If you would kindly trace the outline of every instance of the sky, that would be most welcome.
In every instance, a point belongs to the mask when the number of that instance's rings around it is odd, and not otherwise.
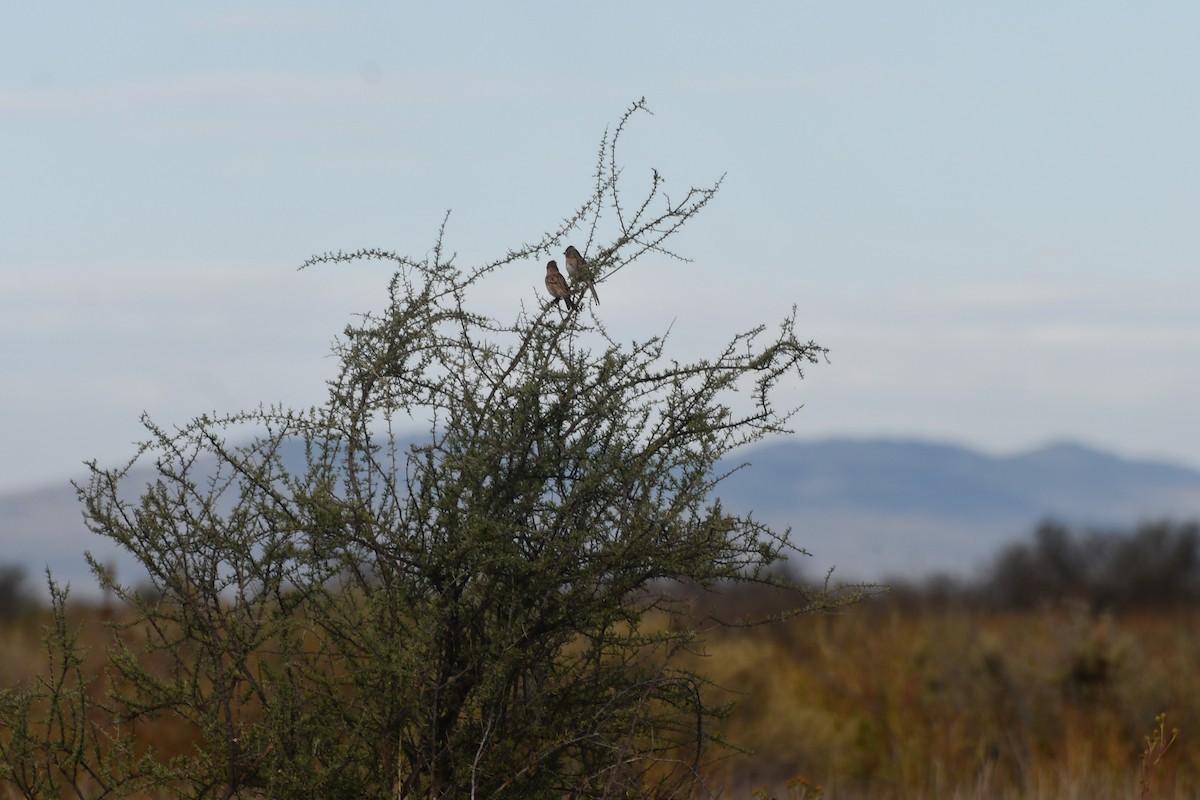
[[[502,4],[119,2],[58,8],[12,5],[0,36],[0,492],[27,488],[78,476],[89,458],[116,465],[133,453],[144,411],[162,426],[182,425],[198,414],[281,402],[298,408],[321,402],[334,367],[329,345],[355,314],[382,307],[389,270],[379,262],[296,270],[313,253],[377,246],[423,258],[448,210],[447,244],[463,266],[490,260],[552,228],[588,197],[600,137],[638,97],[655,113],[634,119],[621,146],[629,192],[637,194],[657,168],[675,195],[725,177],[715,201],[673,243],[688,263],[652,257],[603,285],[600,311],[615,336],[640,337],[667,329],[680,355],[709,355],[737,330],[782,319],[796,305],[798,333],[831,349],[829,362],[812,367],[786,397],[805,406],[794,421],[797,436],[920,437],[1010,454],[1066,438],[1124,454],[1200,466],[1200,137],[1200,4],[873,2]],[[498,315],[540,297],[544,265],[533,259],[500,275],[487,300]]]

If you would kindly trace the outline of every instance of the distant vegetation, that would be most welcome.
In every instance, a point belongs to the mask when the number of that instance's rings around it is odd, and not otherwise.
[[[21,565],[0,563],[0,621],[6,620],[35,605],[36,601],[26,585],[26,572]]]
[[[1045,521],[1036,528],[1030,540],[1007,545],[977,577],[967,579],[938,575],[919,579],[893,578],[889,602],[905,604],[962,604],[991,610],[1026,610],[1069,601],[1079,602],[1096,611],[1126,612],[1200,607],[1200,522],[1147,521],[1132,530],[1076,529],[1057,522]]]
[[[1200,522],[1162,520],[1143,523],[1128,530],[1072,527],[1052,520],[1039,524],[1028,538],[1003,547],[979,573],[968,578],[938,574],[923,577],[893,576],[886,581],[891,590],[873,602],[899,606],[963,605],[980,609],[1003,611],[1025,610],[1076,601],[1095,611],[1132,612],[1200,607]],[[0,620],[39,605],[40,592],[35,591],[22,565],[0,563]]]
[[[1200,604],[1200,526],[1195,522],[1185,524],[1145,523],[1132,532],[1087,531],[1078,533],[1056,523],[1045,523],[1036,530],[1033,543],[1017,544],[1005,550],[996,561],[984,591],[993,606],[1019,608],[1072,598],[1083,600],[1094,609],[1121,611],[1172,608]]]

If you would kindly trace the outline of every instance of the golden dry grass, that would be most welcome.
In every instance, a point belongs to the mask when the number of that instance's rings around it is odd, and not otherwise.
[[[723,688],[711,698],[737,701],[721,732],[731,742],[751,752],[731,752],[711,769],[710,784],[722,797],[839,798],[1083,799],[1200,797],[1200,615],[1193,611],[1111,617],[1070,606],[1025,613],[949,610],[903,611],[876,599],[837,615],[804,617],[785,624],[713,630],[693,664]],[[39,630],[49,619],[41,612],[0,625],[0,687],[27,681],[46,668]],[[1180,736],[1152,769],[1142,768],[1147,736],[1160,712],[1166,712],[1166,729],[1179,726]],[[88,663],[102,669],[102,650],[111,635],[95,610],[72,615],[84,625],[84,644],[93,650]],[[190,731],[145,730],[165,751],[188,746]]]
[[[729,756],[714,776],[714,784],[731,797],[749,797],[756,788],[779,798],[789,797],[788,778],[802,777],[822,787],[825,798],[1122,798],[1142,796],[1142,775],[1150,781],[1147,797],[1200,797],[1200,750],[1192,744],[1200,734],[1200,615],[1192,611],[1116,618],[1070,607],[1018,614],[948,611],[902,612],[874,601],[837,616],[811,617],[772,627],[728,630],[711,636],[700,666],[739,701],[724,729],[728,740],[753,752]],[[1178,725],[1182,734],[1154,769],[1142,771],[1142,755],[1157,714],[1166,711],[1168,728]]]

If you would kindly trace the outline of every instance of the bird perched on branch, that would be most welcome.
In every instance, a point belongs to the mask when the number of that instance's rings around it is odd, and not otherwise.
[[[565,264],[573,283],[582,283],[587,285],[596,303],[600,303],[594,284],[594,277],[591,273],[591,267],[573,245],[569,245],[565,251]]]
[[[573,311],[578,308],[571,297],[571,292],[565,279],[559,271],[555,260],[548,261],[545,282],[547,290],[555,299],[556,304],[560,299],[565,301],[568,308]]]

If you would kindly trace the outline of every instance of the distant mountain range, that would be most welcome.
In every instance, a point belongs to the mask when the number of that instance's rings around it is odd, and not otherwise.
[[[918,441],[871,439],[832,439],[816,441],[787,440],[746,449],[735,462],[752,464],[729,477],[719,493],[729,510],[752,510],[758,519],[780,527],[792,526],[792,541],[813,554],[799,564],[807,575],[818,575],[836,564],[835,575],[848,579],[878,579],[890,576],[915,577],[937,571],[965,574],[984,563],[1006,543],[1026,537],[1038,521],[1049,518],[1076,524],[1115,528],[1159,518],[1192,519],[1200,517],[1200,470],[1156,462],[1131,460],[1075,444],[1060,443],[1012,457],[995,457],[958,446]],[[60,582],[70,581],[79,596],[96,593],[81,554],[86,549],[116,566],[119,575],[132,579],[135,565],[85,528],[73,488],[65,482],[33,490],[0,494],[0,562],[27,567],[31,583],[43,584],[40,571],[47,564]]]
[[[832,566],[845,578],[911,577],[936,572],[967,574],[986,563],[1005,544],[1027,537],[1038,522],[1051,518],[1065,523],[1106,528],[1125,528],[1153,518],[1193,519],[1200,516],[1200,470],[1162,463],[1127,459],[1076,444],[1058,443],[1016,456],[995,457],[959,446],[918,441],[832,439],[812,442],[787,441],[763,445],[745,452],[751,466],[729,478],[722,495],[733,510],[751,509],[765,522],[793,527],[792,541],[813,554],[802,563],[810,575]]]

